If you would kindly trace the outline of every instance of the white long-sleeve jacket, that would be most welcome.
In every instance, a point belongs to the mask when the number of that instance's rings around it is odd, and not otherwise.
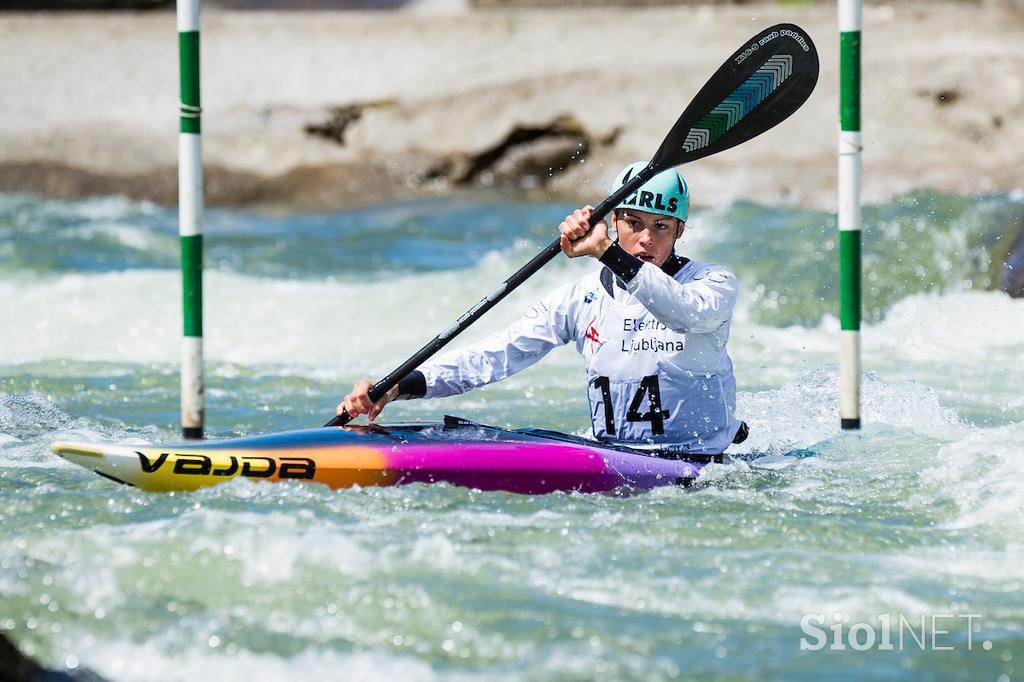
[[[735,380],[726,345],[739,286],[734,275],[727,267],[671,257],[664,270],[647,262],[625,283],[606,268],[563,286],[539,301],[511,326],[465,348],[442,355],[419,368],[426,381],[425,399],[453,395],[506,378],[538,361],[554,347],[573,342],[585,361],[594,437],[601,439],[695,453],[721,453],[731,442],[741,424],[735,417]]]

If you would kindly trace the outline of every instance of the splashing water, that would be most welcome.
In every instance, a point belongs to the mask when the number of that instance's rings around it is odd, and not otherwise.
[[[694,490],[664,489],[632,498],[560,494],[537,497],[475,492],[442,485],[330,492],[320,487],[238,481],[190,494],[148,494],[115,485],[48,454],[53,439],[162,442],[176,440],[180,313],[175,212],[115,198],[56,202],[20,195],[0,199],[0,630],[50,667],[86,666],[113,680],[276,679],[549,680],[769,679],[1017,679],[1024,656],[1021,562],[1024,558],[1024,399],[1024,312],[1020,302],[987,290],[997,273],[995,257],[1023,208],[1020,196],[961,197],[919,192],[865,211],[864,431],[852,435],[837,428],[834,216],[802,209],[741,203],[693,214],[682,251],[693,258],[728,263],[740,276],[742,292],[730,343],[739,385],[738,409],[753,429],[731,464],[709,466]],[[339,214],[272,217],[221,209],[208,214],[206,301],[208,422],[213,437],[318,426],[355,379],[385,374],[545,245],[569,205],[467,197],[399,204]],[[450,412],[495,425],[580,431],[588,421],[582,364],[565,348],[509,381],[443,402],[413,401],[389,407],[390,420],[433,419]],[[557,259],[466,334],[467,342],[510,322],[535,299],[593,265]],[[815,651],[817,622],[828,644]],[[882,647],[885,622],[894,647]]]

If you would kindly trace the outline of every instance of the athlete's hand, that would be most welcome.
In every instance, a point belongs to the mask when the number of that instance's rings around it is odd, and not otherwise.
[[[371,382],[367,380],[361,380],[355,384],[351,393],[346,396],[336,409],[337,414],[341,415],[344,410],[353,420],[362,414],[367,414],[369,421],[375,420],[380,414],[385,406],[399,394],[397,385],[390,390],[379,400],[375,403],[370,399],[369,390],[372,386]]]
[[[588,205],[582,209],[578,209],[564,219],[559,228],[561,233],[560,246],[563,252],[570,258],[588,255],[599,259],[613,243],[609,237],[607,224],[602,220],[591,228],[588,221],[591,215],[592,207]]]

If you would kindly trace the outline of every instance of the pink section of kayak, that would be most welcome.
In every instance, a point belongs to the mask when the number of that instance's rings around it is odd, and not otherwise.
[[[683,479],[697,478],[701,467],[693,463],[611,451],[600,452],[573,444],[555,443],[474,442],[470,441],[432,444],[405,444],[400,450],[384,452],[389,469],[399,474],[399,483],[425,482],[430,483],[443,481],[455,485],[490,490],[503,490],[520,493],[537,494],[561,490],[587,492],[610,491],[624,486],[644,489],[681,483]]]

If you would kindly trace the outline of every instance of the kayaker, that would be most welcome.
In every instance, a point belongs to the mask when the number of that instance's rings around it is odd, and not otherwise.
[[[735,383],[732,364],[726,348],[739,285],[731,270],[721,265],[693,261],[675,254],[675,242],[684,234],[689,206],[688,184],[673,168],[656,175],[611,211],[617,240],[612,240],[604,220],[589,228],[590,205],[575,211],[560,224],[562,251],[571,258],[588,256],[599,260],[605,267],[559,288],[534,305],[513,325],[461,350],[445,353],[419,367],[374,405],[369,397],[370,380],[359,381],[336,409],[354,417],[365,414],[373,421],[390,400],[449,396],[498,381],[532,365],[557,346],[574,342],[586,365],[593,434],[598,439],[674,451],[717,454],[746,436],[746,426],[735,417]],[[613,182],[615,190],[648,164],[639,161],[624,168]]]

